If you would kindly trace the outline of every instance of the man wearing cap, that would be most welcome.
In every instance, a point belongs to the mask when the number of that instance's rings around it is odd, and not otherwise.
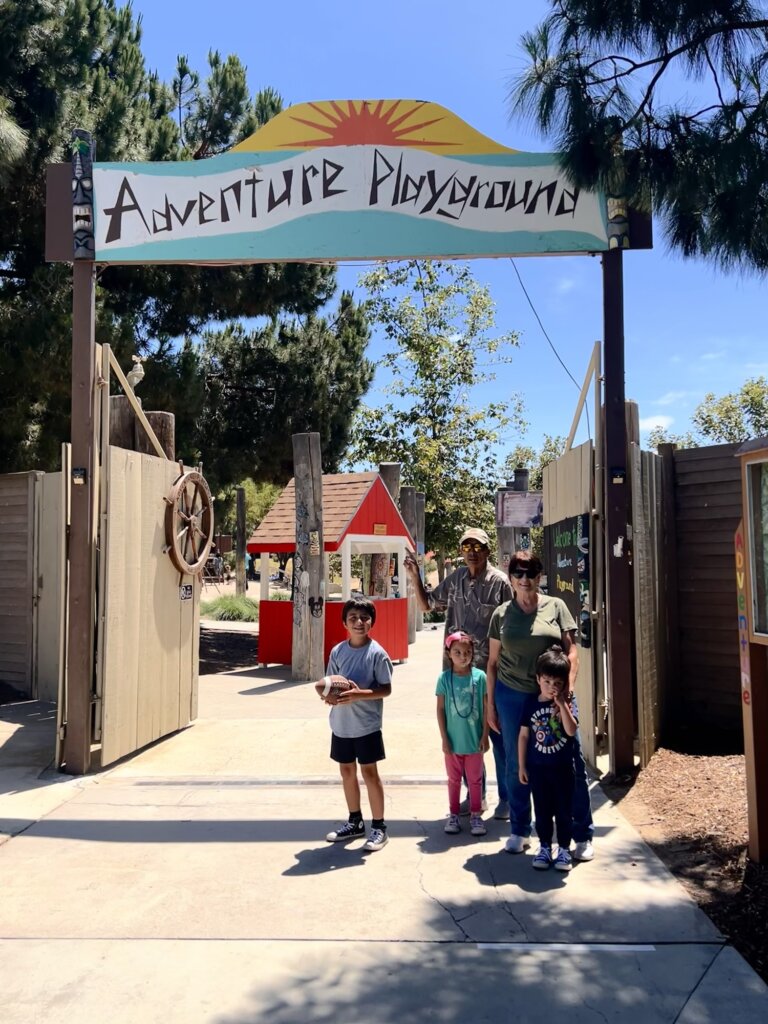
[[[405,559],[405,567],[415,587],[417,601],[423,611],[445,610],[445,637],[457,631],[468,633],[475,641],[474,666],[486,671],[489,652],[488,633],[490,619],[497,607],[512,599],[512,589],[507,575],[488,563],[490,543],[487,533],[478,527],[464,530],[459,543],[460,552],[465,564],[459,567],[428,593],[425,589],[415,557],[409,552]],[[506,767],[503,748],[497,733],[491,733],[498,786],[499,801],[494,817],[502,819],[509,818],[509,807],[506,789]],[[450,665],[444,653],[444,669]]]

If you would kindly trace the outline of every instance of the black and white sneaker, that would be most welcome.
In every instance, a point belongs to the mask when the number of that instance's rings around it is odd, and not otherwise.
[[[371,851],[377,851],[383,848],[388,841],[388,837],[386,831],[378,828],[372,828],[369,835],[368,839],[364,845],[362,850]]]
[[[361,820],[356,822],[347,821],[337,829],[330,832],[326,835],[326,841],[331,842],[342,842],[352,840],[358,838],[362,838],[365,834],[365,823]]]

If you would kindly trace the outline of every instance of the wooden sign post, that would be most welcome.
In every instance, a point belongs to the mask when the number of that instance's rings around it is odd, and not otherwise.
[[[292,642],[292,678],[299,680],[320,679],[324,673],[324,624],[325,616],[324,599],[325,589],[324,570],[322,476],[320,437],[318,432],[292,435],[294,466],[296,523],[296,549],[294,557],[293,619]]]

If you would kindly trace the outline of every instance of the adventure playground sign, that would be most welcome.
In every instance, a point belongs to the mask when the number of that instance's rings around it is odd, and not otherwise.
[[[92,163],[94,260],[113,263],[234,263],[266,261],[428,257],[438,252],[447,257],[472,257],[556,252],[587,253],[628,246],[626,213],[623,204],[574,188],[559,170],[554,155],[517,152],[482,135],[443,107],[418,100],[308,102],[289,108],[226,154],[198,161],[150,163]]]

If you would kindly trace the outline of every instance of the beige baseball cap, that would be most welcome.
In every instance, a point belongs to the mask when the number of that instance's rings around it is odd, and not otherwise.
[[[486,532],[479,528],[471,528],[464,531],[459,542],[460,545],[467,541],[474,540],[490,549],[490,543],[489,538]]]

